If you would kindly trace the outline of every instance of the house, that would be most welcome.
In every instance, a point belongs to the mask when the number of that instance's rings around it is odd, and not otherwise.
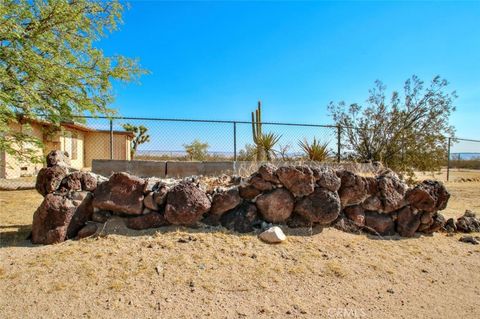
[[[60,129],[52,130],[53,126],[47,122],[36,120],[28,120],[28,123],[22,124],[16,123],[11,126],[15,131],[29,134],[34,136],[43,142],[43,149],[35,146],[31,147],[38,151],[37,155],[44,157],[49,151],[57,149],[68,152],[71,159],[71,167],[78,169],[87,169],[91,168],[93,159],[107,159],[130,160],[130,152],[131,142],[134,137],[133,132],[121,131],[98,130],[79,123],[71,122],[61,122]],[[19,162],[19,160],[3,151],[0,151],[0,178],[16,178],[35,175],[44,165],[43,163]],[[112,153],[110,148],[111,140],[112,136]]]

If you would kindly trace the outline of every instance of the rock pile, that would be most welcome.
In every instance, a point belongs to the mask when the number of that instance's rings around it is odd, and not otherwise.
[[[44,200],[33,216],[32,242],[40,244],[58,243],[66,239],[91,235],[98,227],[91,223],[104,223],[114,216],[123,219],[128,228],[139,230],[170,225],[192,226],[201,223],[215,226],[219,225],[240,232],[250,232],[264,227],[267,223],[286,224],[291,227],[348,225],[359,230],[364,230],[380,236],[397,234],[411,238],[416,232],[429,233],[437,231],[450,224],[439,212],[446,207],[450,195],[440,182],[427,180],[410,189],[393,171],[387,170],[375,177],[364,177],[346,170],[336,170],[327,167],[315,168],[304,166],[284,166],[278,168],[270,164],[263,165],[251,176],[230,187],[218,187],[213,190],[208,190],[194,179],[181,180],[171,183],[155,178],[140,178],[124,172],[113,173],[108,179],[88,172],[69,172],[67,155],[57,151],[48,154],[48,166],[39,172],[36,189],[44,196]],[[478,226],[478,218],[462,216],[452,227],[456,229],[471,229]]]

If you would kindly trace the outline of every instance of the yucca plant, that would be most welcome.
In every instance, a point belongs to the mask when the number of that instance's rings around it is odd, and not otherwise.
[[[322,143],[318,140],[317,141],[314,137],[312,143],[309,143],[306,138],[303,141],[299,141],[299,145],[304,152],[307,158],[312,161],[323,161],[327,160],[330,156],[331,155],[329,150],[328,149],[328,142]]]
[[[282,136],[274,133],[266,133],[261,135],[257,138],[257,145],[262,152],[266,157],[267,161],[270,161],[275,155],[274,147],[277,144],[281,137]]]

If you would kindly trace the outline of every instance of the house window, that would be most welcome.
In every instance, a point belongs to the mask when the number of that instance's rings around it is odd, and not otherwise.
[[[77,138],[78,138],[77,134],[73,133],[71,137],[71,150],[70,155],[71,153],[71,158],[72,160],[76,160],[78,157],[77,151],[78,149],[77,142]]]

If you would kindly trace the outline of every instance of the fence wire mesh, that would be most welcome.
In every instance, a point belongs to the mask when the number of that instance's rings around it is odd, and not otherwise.
[[[109,131],[112,125],[113,138],[108,137],[107,144],[100,138],[96,142],[97,148],[92,148],[92,156],[96,159],[110,159],[124,159],[128,156],[122,139],[128,126],[145,127],[148,138],[133,150],[133,143],[131,147],[131,159],[140,160],[165,160],[188,161],[193,160],[216,161],[238,161],[255,160],[254,152],[255,148],[252,123],[238,121],[207,121],[159,119],[116,118],[112,119],[102,118],[86,118],[86,126],[99,131]],[[338,144],[337,139],[337,128],[333,126],[271,123],[262,123],[262,134],[272,133],[278,138],[269,155],[272,159],[281,160],[294,160],[305,156],[305,152],[301,149],[300,142],[306,141],[310,144],[314,138],[318,142],[326,145],[331,160],[337,159]],[[105,148],[113,148],[111,155]]]
[[[465,139],[459,138],[449,138],[449,150],[447,166],[447,180],[474,180],[478,179],[480,180],[478,172],[480,169],[480,140]]]
[[[42,137],[45,145],[44,152],[53,149],[59,149],[70,153],[73,168],[89,170],[94,159],[165,161],[258,161],[258,147],[255,142],[254,130],[251,122],[237,121],[222,121],[179,119],[81,117],[77,117],[74,122],[63,123],[59,132],[46,138]],[[272,134],[276,142],[262,159],[277,162],[295,162],[308,159],[307,155],[301,144],[306,141],[310,145],[314,140],[320,145],[324,146],[328,154],[328,162],[338,162],[351,152],[345,143],[345,134],[340,127],[329,125],[295,124],[290,123],[267,123],[263,122],[261,126],[263,135]],[[450,138],[448,155],[445,160],[446,169],[442,170],[442,180],[480,179],[480,140]],[[18,163],[8,157],[2,152],[1,164],[4,171],[0,179],[0,188],[6,189],[25,188],[30,187],[42,164]],[[144,127],[146,136],[141,143],[135,143],[138,133],[130,132],[132,127]],[[7,178],[12,180],[6,183]]]

